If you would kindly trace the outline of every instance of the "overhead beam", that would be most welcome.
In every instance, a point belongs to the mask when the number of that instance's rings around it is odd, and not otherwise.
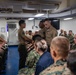
[[[20,13],[22,14],[16,13],[9,13],[11,14],[4,13],[0,13],[0,17],[8,18],[12,17],[10,18],[30,18],[28,17],[36,18],[34,16],[36,15],[34,14],[28,14]],[[76,9],[73,9],[75,10],[65,12],[63,13],[51,14],[49,14],[50,19],[51,18],[53,18],[57,17],[57,18],[61,17],[68,16],[76,14]],[[47,18],[47,14],[45,14],[45,15],[40,18]],[[74,13],[71,13],[72,12]]]

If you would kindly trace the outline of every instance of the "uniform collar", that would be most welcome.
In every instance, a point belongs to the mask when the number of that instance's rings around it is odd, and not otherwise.
[[[58,60],[57,60],[55,64],[58,65],[64,65],[66,62],[65,58],[64,60],[62,59]]]
[[[51,25],[50,28],[46,30],[48,31],[52,30],[53,27]]]

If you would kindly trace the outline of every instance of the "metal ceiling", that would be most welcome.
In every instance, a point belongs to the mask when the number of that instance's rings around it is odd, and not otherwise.
[[[18,13],[22,12],[23,13],[31,13],[29,12],[34,13],[41,12],[45,13],[45,11],[50,10],[52,10],[57,9],[62,1],[63,0],[6,0],[6,3],[5,0],[1,0],[0,3],[0,12],[5,13],[9,13],[13,12],[14,14],[14,12]]]
[[[76,13],[76,12],[73,11],[76,11],[76,2],[75,4],[76,0],[5,0],[7,1],[3,0],[0,0],[0,17],[11,18],[9,17],[16,18],[22,18],[35,17],[33,16],[37,13],[41,13],[40,12],[45,14],[45,15],[41,17],[43,18],[47,17],[47,16],[49,12],[49,17],[61,17],[73,15],[73,17]],[[53,11],[57,11],[58,12],[53,12]]]

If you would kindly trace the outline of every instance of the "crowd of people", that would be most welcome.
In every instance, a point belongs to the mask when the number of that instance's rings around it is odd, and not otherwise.
[[[40,30],[34,33],[33,34],[31,30],[24,32],[23,30],[26,26],[26,24],[24,20],[20,20],[19,23],[20,29],[19,27],[18,34],[19,44],[18,48],[20,60],[19,58],[19,70],[18,75],[76,75],[76,68],[75,70],[76,65],[76,61],[75,59],[76,53],[75,48],[76,50],[76,34],[74,35],[72,31],[73,30],[69,30],[69,31],[68,35],[67,32],[62,30],[62,28],[60,33],[58,36],[58,33],[56,29],[51,25],[51,21],[49,19],[45,19],[41,21],[40,22],[39,24]]]
[[[33,33],[31,30],[24,32],[24,30],[23,30],[26,26],[26,24],[24,20],[20,20],[19,23],[19,27],[20,27],[18,31],[18,35],[19,43],[18,47],[19,57],[19,68],[18,75],[76,75],[76,59],[75,61],[76,53],[76,34],[74,34],[72,30],[67,31],[69,32],[62,30],[64,29],[61,29],[59,35],[58,34],[57,30],[51,25],[51,21],[48,19],[43,19],[45,20],[41,20],[39,24],[40,30]],[[1,72],[5,67],[5,63],[7,56],[7,49],[6,45],[7,43],[1,36],[0,39],[0,74]]]
[[[71,50],[74,49],[72,50],[76,49],[75,42],[76,33],[75,35],[72,30],[69,30],[68,32],[61,29],[60,32],[59,36],[63,36],[67,38],[68,38],[68,39],[70,43],[70,50]]]

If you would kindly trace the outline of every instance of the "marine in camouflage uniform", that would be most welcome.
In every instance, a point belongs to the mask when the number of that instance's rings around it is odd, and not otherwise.
[[[64,60],[58,60],[58,61],[46,69],[42,72],[41,71],[40,75],[72,75],[69,69],[67,68],[66,67],[66,61]]]
[[[76,50],[76,33],[74,36],[74,42],[71,46],[71,50]]]
[[[46,41],[49,46],[50,46],[50,44],[53,38],[57,36],[58,32],[57,31],[51,24],[49,21],[51,20],[47,19],[44,19],[46,20],[41,21],[39,25],[39,26],[41,29],[39,32],[39,33]]]
[[[39,55],[35,50],[31,50],[28,54],[28,56],[26,60],[26,63],[27,67],[22,69],[18,72],[18,75],[31,75],[35,73],[36,63],[38,60],[40,56]]]
[[[45,31],[45,36],[46,36],[45,40],[46,40],[48,45],[50,46],[50,44],[53,38],[57,36],[57,31],[52,25],[50,28]]]
[[[67,33],[66,35],[63,36],[67,38]]]
[[[72,50],[76,50],[76,44],[72,44],[70,48]]]
[[[57,36],[57,31],[52,25],[50,28],[45,31],[45,39],[47,43],[48,47],[47,51],[50,52],[50,44],[53,38]]]
[[[59,36],[63,36],[64,34],[63,35],[64,31],[64,30],[61,29],[60,32]]]
[[[41,28],[43,29],[39,30],[39,35],[43,38],[45,39],[45,28]]]
[[[73,44],[74,40],[74,35],[72,31],[73,30],[69,30],[68,38],[70,42],[71,46]]]
[[[73,35],[68,35],[67,38],[69,39],[70,45],[70,50],[72,47],[74,42],[74,38]]]
[[[39,34],[40,36],[45,39],[45,27],[43,23],[45,21],[41,20],[39,24],[39,29],[40,27]]]
[[[68,38],[70,42],[70,44],[72,44],[74,39],[73,35],[68,35]]]
[[[66,59],[68,55],[69,49],[69,40],[66,38],[62,36],[58,36],[54,38],[51,43],[51,51],[50,49],[52,57],[54,60],[54,64],[53,65],[49,65],[51,66],[49,67],[39,74],[42,75],[72,75],[70,71],[67,67],[67,64]]]
[[[33,41],[26,36],[25,35],[24,30],[22,29],[24,29],[26,25],[24,20],[20,20],[19,23],[18,38],[19,42],[18,48],[19,56],[19,70],[25,67],[25,65],[27,54],[27,50],[25,44],[26,41],[30,43]]]
[[[64,31],[64,35],[63,36],[67,38],[68,36],[66,31]]]
[[[51,21],[48,19],[46,19],[44,20],[45,30],[46,28],[45,33],[45,39],[47,43],[48,47],[47,51],[48,49],[48,52],[50,52],[50,44],[53,38],[57,36],[57,34],[58,34],[56,29],[52,26]]]

